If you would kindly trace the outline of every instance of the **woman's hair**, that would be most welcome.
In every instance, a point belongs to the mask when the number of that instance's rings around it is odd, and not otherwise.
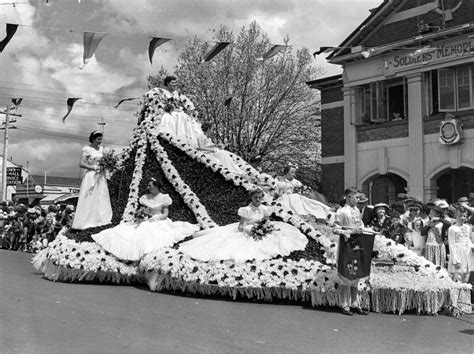
[[[347,196],[351,194],[357,194],[358,192],[358,190],[354,187],[350,187],[348,188],[344,191],[344,195]]]
[[[250,191],[250,196],[252,197],[257,194],[264,194],[263,190],[259,188],[255,188]]]
[[[159,187],[159,184],[156,178],[152,177],[151,177],[146,181],[149,183],[151,182],[155,187]]]
[[[212,126],[212,124],[207,122],[206,122],[202,124],[201,129],[204,132],[209,131]]]
[[[89,138],[89,142],[91,143],[95,142],[93,141],[99,137],[102,137],[103,135],[103,133],[99,131],[95,130],[97,131],[93,131],[90,135]]]
[[[168,82],[175,81],[178,79],[174,76],[166,76],[164,80],[164,86],[166,86],[170,83]]]
[[[294,166],[290,165],[286,165],[283,169],[283,175],[285,175],[289,172],[291,168],[294,168]]]

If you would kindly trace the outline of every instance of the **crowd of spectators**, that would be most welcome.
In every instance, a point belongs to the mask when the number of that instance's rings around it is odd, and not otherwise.
[[[364,225],[369,227],[398,243],[406,245],[410,249],[437,265],[447,268],[454,280],[468,282],[471,265],[471,257],[474,233],[474,199],[465,197],[459,198],[457,202],[450,204],[445,200],[436,198],[426,203],[405,194],[399,194],[396,201],[392,204],[378,203],[374,205],[368,205],[368,200],[363,192],[358,195],[358,205]]]
[[[51,242],[52,242],[63,227],[71,227],[74,214],[74,205],[55,205],[28,207],[22,204],[11,202],[4,203],[0,203],[0,248],[24,252],[31,252],[35,253],[44,248]]]

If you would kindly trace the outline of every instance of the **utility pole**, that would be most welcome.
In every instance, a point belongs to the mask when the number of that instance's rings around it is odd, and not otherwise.
[[[8,132],[9,126],[10,110],[11,106],[9,105],[6,110],[5,126],[4,137],[3,156],[2,173],[2,201],[6,202],[7,198],[7,163],[8,141]]]
[[[10,115],[21,118],[21,114],[16,113],[10,114],[10,110],[15,106],[8,105],[5,112],[0,112],[0,114],[5,114],[6,116],[4,123],[5,127],[0,129],[4,129],[4,140],[3,153],[2,176],[2,201],[7,201],[7,161],[8,161],[7,157],[8,151],[8,135],[10,120]],[[11,120],[12,123],[16,122],[16,120]],[[12,129],[16,129],[16,127],[12,127]]]

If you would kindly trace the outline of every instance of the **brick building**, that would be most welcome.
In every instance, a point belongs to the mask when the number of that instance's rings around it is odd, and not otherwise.
[[[435,197],[445,198],[450,202],[474,192],[474,1],[448,0],[385,0],[328,57],[329,63],[343,66],[343,74],[307,82],[310,86],[321,91],[322,165],[322,191],[331,201],[338,201],[345,187],[356,186],[367,194],[372,202],[393,202],[397,193],[407,192],[426,201]]]

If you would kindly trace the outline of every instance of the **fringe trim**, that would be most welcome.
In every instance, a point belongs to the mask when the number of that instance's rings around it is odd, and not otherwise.
[[[404,312],[411,310],[415,310],[417,314],[435,315],[445,309],[451,309],[456,308],[466,313],[471,313],[470,289],[444,289],[420,291],[407,289],[372,288],[370,297],[372,310],[375,312],[388,312],[397,313],[400,315]]]
[[[48,259],[45,259],[41,266],[41,270],[46,278],[52,281],[67,282],[96,282],[114,284],[123,284],[128,285],[138,283],[144,283],[143,278],[139,275],[134,275],[130,276],[115,272],[94,272],[60,266],[56,265]]]

